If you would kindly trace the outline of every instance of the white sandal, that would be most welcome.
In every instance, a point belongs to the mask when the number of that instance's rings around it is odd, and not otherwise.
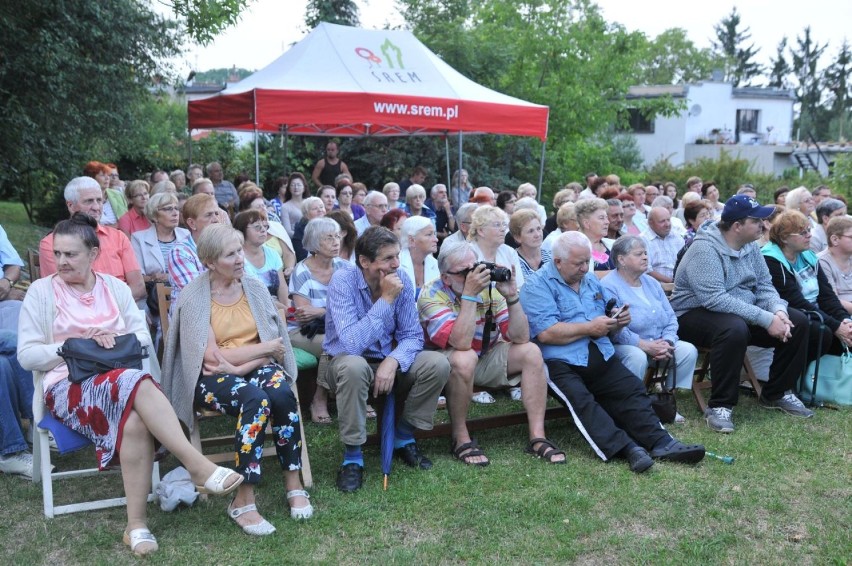
[[[158,550],[158,544],[155,538],[148,528],[137,528],[129,532],[125,531],[123,537],[124,544],[130,547],[131,551],[138,557],[144,557]],[[154,545],[144,550],[137,551],[137,546],[148,543]]]
[[[291,518],[299,520],[300,519],[308,519],[312,517],[313,513],[313,508],[310,502],[306,506],[298,508],[291,507],[290,510]],[[288,491],[286,494],[287,501],[294,497],[302,496],[310,500],[310,494],[302,489]]]
[[[196,491],[201,494],[224,495],[228,494],[237,489],[244,480],[243,476],[232,470],[219,466],[209,478],[205,481],[204,485],[195,485]],[[226,487],[226,481],[232,476],[237,476],[238,479]]]
[[[244,514],[253,511],[257,511],[256,504],[251,504],[238,508],[232,508],[229,503],[227,512],[230,518],[236,522],[246,534],[257,536],[265,536],[273,534],[276,530],[274,526],[263,518],[260,523],[251,525],[240,525],[237,519]]]

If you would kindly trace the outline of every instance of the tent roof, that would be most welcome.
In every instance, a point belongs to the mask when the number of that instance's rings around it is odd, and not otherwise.
[[[307,36],[269,65],[213,97],[189,102],[189,129],[200,128],[276,132],[286,129],[288,134],[350,136],[435,135],[458,132],[533,136],[545,139],[547,132],[548,107],[529,103],[483,87],[454,70],[406,30],[372,30],[322,23]]]

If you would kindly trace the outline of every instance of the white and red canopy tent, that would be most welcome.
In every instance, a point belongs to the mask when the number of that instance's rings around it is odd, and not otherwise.
[[[272,63],[213,97],[188,102],[189,129],[213,129],[343,137],[470,134],[487,133],[535,137],[545,141],[549,108],[502,94],[477,84],[453,69],[406,30],[372,30],[322,23]]]

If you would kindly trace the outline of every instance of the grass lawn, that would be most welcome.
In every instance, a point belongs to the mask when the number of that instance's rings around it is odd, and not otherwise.
[[[26,268],[27,248],[37,250],[39,241],[49,232],[49,228],[34,225],[29,221],[24,208],[20,202],[0,202],[0,223],[18,253],[23,260]]]
[[[522,426],[486,431],[477,435],[493,463],[487,468],[466,467],[448,456],[448,439],[429,439],[422,444],[436,464],[430,472],[415,471],[395,463],[388,490],[383,492],[377,447],[366,449],[366,486],[358,493],[347,495],[337,493],[334,481],[341,453],[336,426],[306,425],[315,484],[311,492],[317,515],[303,524],[290,521],[281,482],[273,481],[275,459],[263,460],[269,474],[259,489],[259,509],[279,530],[274,536],[256,540],[241,533],[225,515],[226,500],[214,498],[168,514],[149,504],[149,526],[159,539],[160,549],[148,562],[167,564],[282,564],[297,563],[392,564],[468,563],[693,564],[847,564],[852,554],[849,525],[852,516],[852,434],[849,411],[820,410],[807,422],[758,408],[753,398],[743,396],[735,414],[737,432],[731,435],[712,433],[704,424],[690,395],[681,393],[678,401],[689,423],[670,427],[684,441],[704,443],[710,450],[737,458],[733,466],[709,459],[694,467],[659,462],[643,476],[631,473],[624,462],[603,463],[595,457],[568,420],[548,421],[548,435],[569,454],[567,466],[551,466],[525,455],[526,429]],[[136,562],[120,541],[125,516],[122,508],[44,519],[41,510],[40,488],[19,478],[0,476],[0,507],[6,510],[7,520],[0,523],[0,538],[7,558],[14,564],[120,564]],[[57,501],[68,502],[64,493],[121,494],[119,475],[62,481]],[[62,468],[94,461],[88,451],[53,459]],[[226,431],[233,425],[227,417],[204,422],[204,435]],[[495,406],[476,409],[479,414],[516,410],[521,406],[504,398]],[[172,457],[163,463],[163,473],[177,465]]]
[[[694,467],[660,463],[641,476],[631,473],[624,462],[604,463],[597,459],[567,419],[547,422],[548,436],[569,454],[567,466],[548,465],[522,453],[527,437],[525,425],[485,431],[476,435],[493,464],[486,468],[466,467],[448,455],[448,439],[431,439],[421,443],[436,465],[430,472],[415,471],[395,463],[388,490],[383,492],[377,447],[366,449],[366,483],[362,491],[344,496],[333,485],[342,451],[336,426],[305,425],[314,475],[312,501],[317,512],[312,520],[296,524],[290,518],[275,459],[264,459],[265,478],[258,491],[258,508],[279,529],[275,535],[260,539],[244,535],[225,515],[226,500],[217,497],[168,514],[149,504],[149,526],[159,540],[160,550],[147,561],[152,564],[293,564],[297,563],[388,564],[498,563],[507,564],[848,564],[852,558],[852,410],[819,410],[812,420],[799,420],[757,407],[755,399],[742,395],[734,416],[738,432],[724,436],[707,429],[690,394],[680,393],[678,406],[689,422],[671,427],[673,434],[688,443],[702,443],[716,453],[737,458],[732,466],[710,458]],[[138,562],[120,542],[125,521],[124,508],[83,513],[47,520],[42,514],[41,487],[0,473],[0,506],[8,517],[0,523],[0,544],[4,564],[125,564]],[[122,494],[119,474],[54,483],[57,504],[85,494],[99,498]],[[26,247],[35,247],[45,230],[30,225],[20,204],[0,203],[0,221],[23,257]],[[93,453],[89,450],[53,459],[60,469],[94,465]],[[472,408],[479,415],[520,410],[521,405],[501,396],[495,406]],[[228,433],[234,423],[228,417],[203,422],[203,435]],[[163,475],[178,464],[171,457],[160,466]],[[439,411],[437,420],[446,421],[446,411]]]

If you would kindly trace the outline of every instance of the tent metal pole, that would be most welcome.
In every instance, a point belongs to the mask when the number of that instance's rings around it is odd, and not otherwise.
[[[446,164],[447,182],[447,186],[448,194],[451,187],[451,175],[450,171],[451,167],[450,162],[450,155],[449,146],[448,131],[445,135],[445,148]]]
[[[461,131],[459,131],[459,145],[458,162],[459,180],[461,177],[461,171],[463,168],[463,135]]]
[[[255,136],[255,163],[256,175],[255,179],[256,183],[260,186],[262,184],[260,179],[259,166],[259,136],[258,131],[256,128],[254,132]]]
[[[284,176],[289,176],[288,165],[288,161],[289,143],[287,126],[282,127],[282,128],[282,132],[283,140],[282,138],[284,152],[283,157],[282,171],[284,172]]]
[[[192,139],[191,130],[187,130],[188,140],[188,161],[187,170],[192,164]]]
[[[537,200],[540,204],[541,200],[543,191],[544,190],[542,185],[543,181],[543,175],[545,158],[546,142],[546,138],[542,143],[540,162],[540,166],[538,186],[537,196]]]

